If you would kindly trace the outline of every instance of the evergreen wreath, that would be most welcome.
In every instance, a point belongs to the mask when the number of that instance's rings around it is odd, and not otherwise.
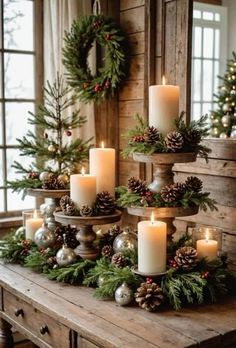
[[[64,40],[65,44],[63,51],[63,63],[67,70],[67,83],[78,92],[81,100],[87,102],[93,101],[97,102],[113,94],[125,77],[127,73],[127,42],[119,26],[111,18],[100,15],[90,15],[73,22],[70,32],[66,32]],[[103,61],[104,65],[99,69],[97,74],[93,76],[88,64],[87,60],[90,49],[92,48],[93,42],[97,42],[105,50]]]

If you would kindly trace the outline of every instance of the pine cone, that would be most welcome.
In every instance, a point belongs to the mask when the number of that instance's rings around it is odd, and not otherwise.
[[[56,189],[58,189],[58,183],[56,174],[52,173],[50,173],[42,182],[42,188],[45,189],[51,190]]]
[[[147,143],[151,145],[155,144],[158,140],[159,140],[160,136],[158,129],[153,126],[149,126],[146,130],[144,134],[144,138]]]
[[[60,176],[57,177],[57,185],[58,189],[65,189],[66,188],[66,184],[67,184],[63,178],[61,174]]]
[[[166,147],[169,152],[177,152],[181,150],[183,148],[184,142],[183,136],[179,132],[175,131],[168,133],[165,138],[165,143]]]
[[[188,177],[185,183],[187,191],[188,190],[193,191],[197,193],[201,191],[203,186],[203,184],[201,180],[197,177],[193,176],[189,176],[191,177]]]
[[[164,297],[161,288],[155,283],[149,283],[145,282],[140,284],[140,286],[135,294],[135,299],[141,308],[145,309],[148,311],[153,311],[157,310],[159,306],[163,301]]]
[[[136,177],[130,177],[128,181],[128,188],[130,191],[140,195],[144,195],[147,189],[147,187],[146,182],[140,179],[134,178]]]
[[[201,139],[201,135],[199,131],[199,130],[191,128],[183,135],[184,139],[184,144],[190,147],[191,148],[193,148],[200,143]]]
[[[111,261],[113,265],[119,268],[122,268],[126,266],[126,260],[122,253],[120,252],[115,253],[112,257],[112,260]]]
[[[64,243],[64,240],[63,235],[65,235],[65,242],[69,248],[75,249],[79,244],[79,243],[76,238],[76,235],[78,231],[75,227],[71,227],[70,225],[66,226],[60,225],[56,227],[55,232],[55,239],[56,239],[55,243],[55,247],[56,249],[60,249]]]
[[[109,245],[113,245],[114,239],[115,239],[117,235],[121,233],[120,226],[118,225],[114,225],[110,228],[109,228],[107,232],[103,234],[99,241],[100,248],[108,244]]]
[[[77,211],[75,203],[72,200],[68,195],[65,195],[61,197],[60,202],[60,206],[62,210],[63,214],[70,216],[77,215]]]
[[[101,253],[103,257],[110,259],[111,259],[114,253],[113,248],[111,245],[105,245],[102,249]]]
[[[112,196],[107,191],[103,191],[99,193],[98,192],[96,199],[95,205],[96,209],[97,210],[99,215],[109,215],[115,212],[115,202]]]
[[[184,246],[184,247],[179,248],[176,252],[175,260],[178,266],[185,270],[191,270],[197,263],[197,250],[192,247],[188,246]]]
[[[114,225],[108,229],[108,233],[111,238],[112,239],[114,240],[117,235],[121,233],[121,231],[120,226],[115,224],[116,225]]]
[[[80,215],[85,217],[88,216],[86,217],[92,216],[93,211],[91,207],[87,205],[85,205],[81,207],[80,211]]]
[[[163,187],[160,192],[161,197],[165,203],[172,203],[178,201],[186,190],[185,185],[181,183],[174,183],[176,184],[171,184],[173,185]]]
[[[54,268],[55,265],[57,265],[56,257],[54,256],[52,256],[47,259],[47,264],[51,269]]]

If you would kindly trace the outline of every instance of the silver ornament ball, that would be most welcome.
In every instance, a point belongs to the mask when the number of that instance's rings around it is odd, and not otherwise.
[[[22,226],[18,228],[15,233],[15,237],[18,239],[23,239],[21,240],[25,239],[25,228],[26,227]]]
[[[221,119],[221,121],[223,125],[224,128],[225,126],[225,128],[229,126],[231,118],[230,115],[226,114],[228,115],[224,115]]]
[[[125,306],[131,303],[133,299],[134,295],[132,290],[128,287],[128,285],[124,282],[121,286],[116,289],[115,294],[115,299],[117,303],[121,306]]]
[[[50,172],[44,171],[45,172],[41,172],[39,176],[40,181],[43,181],[48,180],[51,174]]]
[[[50,230],[46,224],[43,224],[36,232],[34,238],[34,240],[37,246],[44,249],[54,244],[55,239],[55,235],[53,231],[51,229]]]
[[[61,267],[66,266],[75,262],[76,260],[76,255],[73,249],[72,249],[65,245],[64,244],[60,250],[59,249],[56,255],[56,260],[59,266]]]
[[[222,110],[225,112],[229,111],[230,107],[231,106],[227,103],[225,103],[224,105],[223,103]]]
[[[224,139],[227,138],[227,134],[223,132],[220,134],[220,138]]]
[[[126,229],[116,237],[113,243],[113,248],[115,253],[120,252],[121,252],[126,249],[137,250],[138,241],[137,238],[137,234],[133,232],[132,232],[128,229]]]
[[[234,126],[236,125],[232,126],[232,128],[230,136],[232,138],[236,138],[236,126]]]

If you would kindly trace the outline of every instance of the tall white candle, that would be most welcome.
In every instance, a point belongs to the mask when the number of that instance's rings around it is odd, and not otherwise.
[[[94,148],[90,149],[89,156],[89,166],[90,170],[89,170],[91,174],[96,175],[97,181],[96,186],[97,184],[97,193],[104,191],[108,191],[114,197],[115,183],[115,149],[111,148],[105,148],[103,144],[101,148]]]
[[[70,196],[71,198],[78,208],[80,208],[84,205],[92,206],[96,199],[96,177],[95,175],[87,174],[84,173],[84,169],[82,167],[82,174],[74,174],[70,176]]]
[[[143,273],[147,274],[156,273],[161,273],[166,271],[166,250],[167,228],[166,223],[159,221],[150,220],[148,221],[142,221],[138,223],[138,270]]]
[[[209,233],[207,229],[206,231],[206,238],[201,240],[198,240],[196,244],[197,248],[198,259],[202,259],[206,257],[209,260],[207,261],[211,261],[217,258],[218,246],[218,242],[209,238]]]
[[[34,236],[37,230],[42,226],[43,222],[43,218],[38,216],[36,210],[31,218],[27,218],[25,221],[25,235],[26,239],[29,239],[34,240]]]
[[[164,135],[173,130],[174,130],[174,119],[178,117],[179,113],[179,87],[172,85],[165,85],[164,80],[163,81],[163,85],[157,85],[149,86],[149,125],[155,127]]]

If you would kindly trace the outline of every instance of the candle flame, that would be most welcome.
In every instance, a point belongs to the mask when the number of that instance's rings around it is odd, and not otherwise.
[[[86,168],[82,167],[81,172],[82,175],[86,174],[85,173],[85,169]]]
[[[162,85],[166,85],[166,80],[164,74],[162,77]]]
[[[34,211],[33,218],[37,218],[37,210],[35,209]]]
[[[102,148],[106,147],[104,145],[104,141],[102,141],[101,144],[101,148]]]
[[[152,210],[151,217],[151,223],[153,224],[155,220],[154,217],[154,212]]]
[[[209,240],[209,232],[207,228],[205,236],[206,242],[210,241]]]

